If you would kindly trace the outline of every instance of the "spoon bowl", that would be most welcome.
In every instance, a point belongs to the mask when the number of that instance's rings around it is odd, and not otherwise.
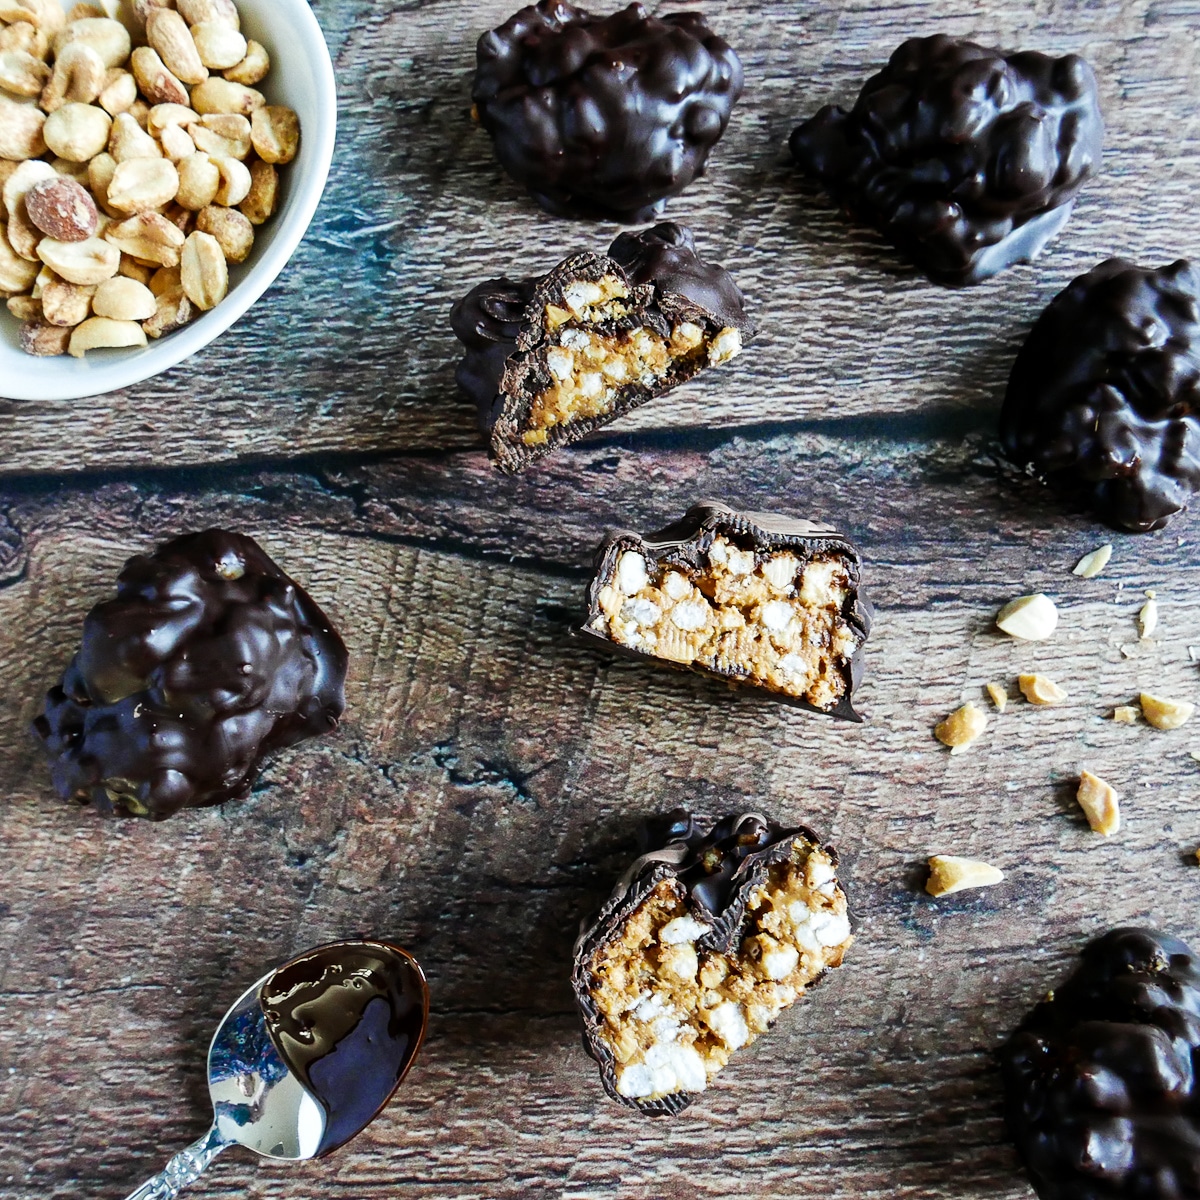
[[[130,1195],[127,1200],[172,1200],[184,1186],[196,1180],[219,1153],[235,1143],[274,1159],[305,1160],[330,1154],[366,1127],[390,1100],[414,1061],[424,1037],[429,1007],[428,988],[419,964],[407,951],[383,941],[332,942],[296,956],[249,987],[225,1014],[211,1042],[208,1058],[209,1089],[214,1109],[213,1124],[206,1134],[172,1158],[165,1169]]]

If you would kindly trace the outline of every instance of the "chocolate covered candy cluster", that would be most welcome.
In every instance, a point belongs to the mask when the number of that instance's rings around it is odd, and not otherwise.
[[[1033,259],[1066,223],[1078,190],[1099,168],[1103,130],[1093,71],[1078,55],[1055,58],[1033,51],[1008,54],[943,35],[906,40],[893,54],[886,67],[867,81],[851,110],[828,105],[794,131],[789,144],[799,167],[858,219],[875,227],[936,282],[954,285],[975,284],[1014,263]]]
[[[1085,947],[1078,970],[1032,1011],[1002,1050],[1008,1125],[1043,1200],[1173,1200],[1200,1195],[1200,1100],[1196,1085],[1196,1056],[1200,1046],[1200,964],[1184,942],[1146,929],[1123,928],[1110,931]]]
[[[584,1028],[585,1047],[599,1065],[603,1087],[614,1100],[652,1116],[673,1116],[691,1103],[740,1048],[751,1043],[831,968],[839,966],[852,940],[845,896],[836,879],[837,853],[806,828],[785,828],[758,813],[733,814],[715,823],[679,809],[647,824],[642,836],[643,850],[576,943],[572,981]]]
[[[862,654],[874,611],[861,592],[861,558],[852,545],[832,528],[773,514],[739,513],[722,504],[706,501],[693,507],[676,524],[646,537],[627,531],[611,534],[597,550],[582,634],[613,652],[677,667],[760,688],[780,699],[811,710],[858,721],[852,698],[862,673]]]
[[[505,278],[479,283],[451,312],[451,327],[466,349],[456,375],[461,388],[475,403],[496,464],[503,471],[514,472],[563,445],[574,442],[707,369],[735,358],[753,330],[744,312],[744,297],[725,268],[700,259],[690,230],[671,222],[617,237],[605,255],[587,252],[570,257],[546,275],[516,281]]]
[[[1080,494],[1105,520],[1136,532],[1159,528],[1185,507],[1200,485],[1200,274],[1185,260],[1151,270],[1114,257],[1074,281],[1044,310],[1020,353],[1011,374],[1001,420],[1001,435],[1008,456],[1066,489]]]
[[[50,758],[54,784],[62,798],[92,804],[100,813],[162,819],[183,808],[216,804],[247,793],[265,754],[335,728],[343,707],[347,649],[320,608],[251,538],[217,529],[177,538],[151,555],[131,558],[119,576],[117,598],[98,604],[86,618],[80,647],[60,683],[48,693],[44,712],[33,724]]]
[[[695,13],[650,15],[639,2],[601,18],[562,0],[543,0],[522,10],[479,40],[473,98],[478,119],[492,137],[499,162],[546,210],[560,215],[594,217],[637,223],[659,215],[666,199],[677,195],[704,171],[709,153],[724,132],[743,85],[742,65],[734,51]]]

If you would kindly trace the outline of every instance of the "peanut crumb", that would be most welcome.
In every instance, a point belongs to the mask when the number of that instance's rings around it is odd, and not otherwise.
[[[1077,793],[1077,800],[1083,810],[1092,829],[1106,838],[1120,829],[1119,795],[1109,783],[1083,769]]]
[[[1158,607],[1156,602],[1152,597],[1143,605],[1138,615],[1138,621],[1141,639],[1145,639],[1150,637],[1157,627],[1158,619]]]
[[[1195,707],[1193,703],[1156,697],[1142,692],[1139,699],[1143,715],[1152,726],[1161,730],[1172,730],[1178,728],[1188,721],[1193,714]]]
[[[951,754],[956,754],[961,752],[982,734],[987,724],[987,717],[974,703],[966,703],[935,726],[934,733],[939,741],[951,748]]]
[[[995,623],[1005,633],[1022,640],[1045,640],[1053,634],[1058,622],[1058,612],[1053,602],[1041,592],[1015,599],[1006,604],[997,615]]]
[[[1137,720],[1138,712],[1137,707],[1126,705],[1114,707],[1112,718],[1114,722],[1122,724],[1135,724]]]
[[[1018,682],[1021,692],[1030,703],[1042,706],[1050,706],[1062,703],[1067,698],[1068,693],[1048,678],[1040,674],[1023,674],[1018,677]]]
[[[939,897],[963,890],[992,886],[1003,881],[1003,872],[982,861],[956,856],[934,855],[928,860],[929,874],[925,890],[932,896]]]
[[[1007,689],[1001,684],[995,682],[991,682],[986,685],[986,690],[992,702],[997,710],[1001,713],[1005,711],[1008,701]]]
[[[1107,565],[1111,557],[1113,548],[1111,544],[1105,544],[1082,557],[1073,569],[1073,574],[1081,578],[1090,579],[1100,574]]]

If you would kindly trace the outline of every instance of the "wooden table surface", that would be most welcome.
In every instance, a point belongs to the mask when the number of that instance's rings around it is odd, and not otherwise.
[[[419,955],[433,987],[430,1041],[386,1114],[345,1151],[323,1164],[277,1165],[232,1150],[190,1194],[214,1197],[631,1200],[815,1197],[1013,1198],[1031,1195],[1002,1129],[992,1049],[1092,933],[1128,921],[1197,936],[1200,724],[1168,734],[1107,719],[1142,689],[1196,700],[1200,634],[1194,517],[1153,536],[1112,535],[999,464],[993,440],[1013,352],[1044,303],[1074,276],[1114,252],[1154,265],[1200,251],[1200,0],[707,1],[699,5],[744,56],[748,88],[706,177],[668,210],[740,278],[764,333],[742,358],[514,481],[493,474],[454,382],[448,306],[481,276],[546,268],[574,248],[604,248],[615,230],[545,217],[502,176],[468,113],[474,38],[508,14],[501,0],[315,0],[339,73],[342,123],[334,174],[312,230],[278,283],[237,327],[184,366],[126,392],[70,403],[0,403],[0,780],[7,797],[0,844],[0,1196],[120,1198],[208,1124],[203,1055],[226,1005],[266,967],[319,940],[362,933],[393,936]],[[153,823],[105,821],[56,800],[28,725],[126,556],[213,522],[252,534],[333,614],[351,649],[348,713],[339,733],[276,758],[246,801]],[[573,931],[627,861],[639,817],[680,803],[716,813],[753,805],[814,826],[839,844],[859,935],[845,966],[735,1062],[677,1121],[653,1123],[609,1102],[582,1050],[566,978]],[[905,36],[942,30],[1008,46],[1085,53],[1098,69],[1108,130],[1104,167],[1047,257],[966,293],[937,290],[795,183],[782,149],[794,123],[829,100],[845,101]],[[593,546],[609,526],[656,527],[702,497],[837,521],[860,541],[880,619],[869,646],[864,726],[837,725],[701,679],[600,658],[571,639]],[[994,681],[1037,668],[1071,694],[1054,710],[1014,703],[967,753],[953,758],[930,735],[937,720]],[[936,851],[981,856],[1006,870],[1001,887],[935,901],[922,892],[924,858]],[[1016,644],[990,626],[1000,603],[1036,589],[1056,597],[1063,619],[1050,643]],[[1071,796],[1085,765],[1123,792],[1125,827],[1109,841],[1090,833]],[[1069,574],[1079,554],[1111,539],[1113,564],[1092,582]],[[1138,645],[1135,615],[1149,587],[1162,612],[1155,643]]]

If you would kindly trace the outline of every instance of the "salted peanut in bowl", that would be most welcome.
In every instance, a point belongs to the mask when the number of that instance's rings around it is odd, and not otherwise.
[[[13,398],[66,398],[117,388],[167,368],[217,336],[250,306],[282,268],[308,225],[327,177],[336,122],[336,98],[328,52],[309,5],[302,0],[138,0],[116,7],[41,0],[0,0],[0,302],[0,376]],[[169,286],[149,287],[157,270],[179,270],[187,266]],[[50,288],[49,313],[43,299],[42,271]],[[66,328],[79,335],[64,339],[53,331]],[[120,324],[139,325],[143,339]],[[95,354],[84,363],[69,356]]]

